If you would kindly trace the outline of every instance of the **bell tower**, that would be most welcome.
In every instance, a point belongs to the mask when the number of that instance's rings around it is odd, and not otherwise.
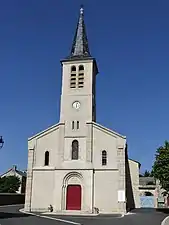
[[[80,9],[80,14],[72,46],[71,51],[68,57],[61,61],[62,65],[62,90],[61,97],[60,118],[60,122],[70,125],[67,126],[73,130],[77,130],[85,126],[86,122],[96,121],[96,103],[95,96],[96,76],[98,72],[97,64],[95,59],[91,55],[89,49],[87,36],[85,27],[84,18],[84,10],[82,6]]]

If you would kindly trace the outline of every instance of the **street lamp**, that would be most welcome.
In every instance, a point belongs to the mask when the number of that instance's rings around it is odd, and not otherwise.
[[[0,150],[2,148],[4,144],[4,141],[1,135],[0,138]]]

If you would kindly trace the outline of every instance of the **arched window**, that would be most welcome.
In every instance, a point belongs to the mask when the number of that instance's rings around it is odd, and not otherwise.
[[[77,140],[74,140],[72,143],[72,160],[78,160],[79,144]]]
[[[79,66],[78,77],[78,88],[83,88],[84,86],[84,66],[82,65]]]
[[[70,88],[76,88],[76,68],[77,67],[73,66],[71,68],[71,73],[70,84]]]
[[[74,127],[75,123],[74,120],[73,122],[72,120],[72,130],[74,130],[75,126]]]
[[[72,66],[71,68],[71,72],[76,72],[76,66]]]
[[[46,151],[45,154],[45,166],[48,166],[49,164],[49,151]]]
[[[107,165],[107,153],[104,149],[102,152],[102,165]]]
[[[79,129],[79,121],[77,121],[77,129]]]
[[[79,71],[84,71],[84,66],[82,65],[79,66]]]

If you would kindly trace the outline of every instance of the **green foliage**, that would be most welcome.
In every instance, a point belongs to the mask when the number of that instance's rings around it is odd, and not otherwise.
[[[153,167],[153,171],[152,172],[153,176],[157,179],[159,179],[160,183],[163,189],[164,188],[169,194],[169,142],[167,141],[165,141],[164,146],[159,147],[156,151],[155,160]]]
[[[143,177],[151,177],[152,176],[151,172],[148,171],[148,170],[144,170],[146,171],[144,172]]]
[[[15,176],[9,176],[1,178],[0,179],[0,193],[16,193],[16,190],[17,192],[19,188],[21,183],[19,178]]]

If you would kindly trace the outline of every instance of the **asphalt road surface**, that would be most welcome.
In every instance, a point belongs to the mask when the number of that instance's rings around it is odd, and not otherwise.
[[[127,215],[121,218],[108,215],[92,216],[88,217],[80,216],[52,216],[53,219],[43,218],[35,216],[24,214],[20,212],[19,213],[19,209],[23,207],[21,206],[12,206],[8,207],[0,207],[0,225],[67,225],[71,224],[78,225],[82,224],[83,225],[160,225],[164,218],[168,216],[169,216],[168,212],[163,212],[155,210],[148,209],[142,210],[144,209],[138,209],[133,211],[132,214]]]

